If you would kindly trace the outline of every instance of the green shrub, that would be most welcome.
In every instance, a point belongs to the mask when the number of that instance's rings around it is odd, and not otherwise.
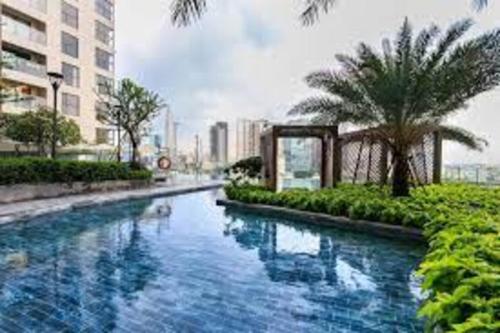
[[[342,184],[338,188],[313,191],[291,190],[280,193],[275,193],[259,187],[239,186],[225,188],[228,198],[252,203],[256,202],[330,214],[336,216],[347,216],[353,219],[361,219],[408,226],[423,229],[429,245],[428,252],[418,272],[423,276],[422,288],[428,292],[428,297],[420,311],[420,315],[426,318],[427,332],[439,331],[448,332],[500,332],[500,188],[486,188],[469,185],[433,185],[413,190],[410,198],[396,199],[390,197],[388,189],[375,186],[357,186]]]
[[[79,161],[55,160],[40,158],[0,158],[0,185],[9,185],[27,183],[31,184],[42,183],[50,183],[97,182],[111,180],[149,180],[153,177],[151,171],[145,170],[132,170],[127,164],[112,162],[95,162]]]

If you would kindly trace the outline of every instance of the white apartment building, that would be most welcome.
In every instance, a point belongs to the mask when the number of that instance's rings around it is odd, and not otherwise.
[[[237,160],[243,159],[256,156],[260,156],[260,137],[262,132],[269,126],[269,122],[266,120],[258,120],[238,119],[236,129],[236,154]]]
[[[39,106],[53,106],[53,93],[46,74],[49,71],[62,73],[65,78],[58,95],[58,111],[75,121],[80,127],[83,138],[88,144],[113,143],[113,129],[104,127],[96,118],[96,108],[99,99],[97,93],[103,89],[103,83],[107,82],[112,84],[114,80],[114,58],[115,54],[114,35],[114,0],[0,0],[1,20],[1,55],[7,65],[2,68],[2,81],[26,97],[17,102],[4,104],[0,112],[12,112],[17,113],[34,110]]]

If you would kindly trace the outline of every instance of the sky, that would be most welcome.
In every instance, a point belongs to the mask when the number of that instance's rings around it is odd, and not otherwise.
[[[116,6],[116,67],[118,79],[128,77],[161,94],[179,123],[179,147],[189,151],[194,145],[194,134],[199,134],[207,151],[209,126],[217,121],[228,121],[230,130],[230,155],[234,155],[236,118],[265,119],[277,122],[285,122],[291,120],[286,113],[293,105],[316,92],[307,87],[303,79],[311,71],[336,68],[335,53],[353,54],[358,44],[364,42],[379,49],[382,38],[394,38],[405,17],[409,19],[416,31],[435,23],[443,29],[462,18],[472,18],[475,24],[465,39],[500,26],[500,1],[490,1],[489,7],[479,12],[475,11],[470,0],[339,0],[331,12],[321,16],[320,21],[311,27],[303,27],[298,20],[303,0],[209,0],[209,9],[202,19],[189,27],[179,28],[172,26],[169,15],[170,0],[118,0]],[[467,109],[458,112],[447,122],[465,127],[489,141],[489,147],[482,153],[472,152],[454,144],[444,144],[445,163],[483,163],[500,164],[500,88],[472,99]],[[154,123],[159,131],[164,120],[162,115]]]

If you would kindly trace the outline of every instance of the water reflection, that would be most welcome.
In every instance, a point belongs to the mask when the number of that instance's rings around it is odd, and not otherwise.
[[[340,307],[347,309],[355,308],[363,316],[385,317],[387,313],[387,302],[406,305],[406,309],[402,308],[403,317],[412,320],[421,298],[418,282],[413,276],[418,260],[422,255],[422,248],[416,244],[400,244],[382,239],[374,239],[363,235],[304,225],[287,223],[281,220],[260,217],[241,213],[236,210],[226,209],[226,215],[229,219],[223,234],[234,238],[243,249],[256,249],[269,277],[272,281],[290,284],[307,288],[306,299],[318,304],[316,317],[325,317],[325,312]],[[399,253],[404,251],[409,255],[402,258]]]
[[[155,223],[158,234],[167,226],[171,210],[168,199],[155,200],[144,200],[112,206],[98,208],[98,215],[92,210],[45,217],[34,223],[23,223],[2,228],[2,232],[10,237],[0,237],[0,330],[5,327],[30,328],[42,331],[41,322],[46,329],[55,330],[69,329],[75,331],[92,328],[102,331],[109,331],[115,329],[118,310],[116,299],[118,294],[128,302],[134,301],[145,287],[157,277],[159,264],[157,258],[152,254],[148,238],[142,235],[143,222]]]

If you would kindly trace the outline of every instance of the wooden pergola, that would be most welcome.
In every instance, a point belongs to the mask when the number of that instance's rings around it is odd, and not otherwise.
[[[334,160],[341,156],[340,145],[338,143],[338,126],[277,125],[270,128],[261,135],[261,155],[263,162],[263,168],[262,173],[265,186],[270,189],[277,190],[278,166],[278,146],[280,138],[316,138],[321,140],[321,164],[320,183],[322,188],[335,186],[340,179],[341,170],[337,167],[341,164]]]

